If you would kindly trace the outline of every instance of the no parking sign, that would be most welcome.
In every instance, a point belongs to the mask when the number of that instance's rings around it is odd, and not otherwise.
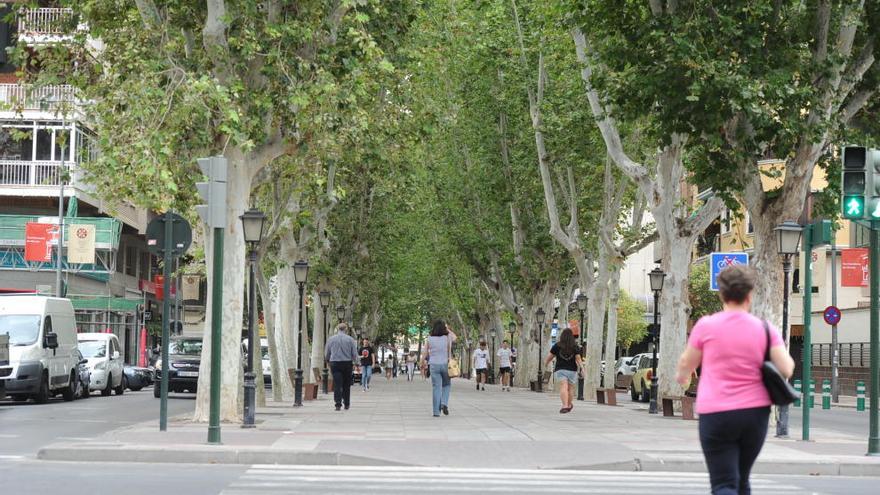
[[[749,261],[749,257],[748,253],[742,252],[732,252],[728,253],[711,253],[710,258],[710,290],[715,291],[719,290],[717,282],[717,275],[726,268],[736,265],[748,265]]]

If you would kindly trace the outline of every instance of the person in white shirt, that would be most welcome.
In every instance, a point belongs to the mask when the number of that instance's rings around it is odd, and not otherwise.
[[[489,353],[486,348],[487,344],[484,340],[479,343],[479,349],[474,351],[473,360],[473,366],[476,371],[476,384],[477,390],[485,390],[485,384],[488,378],[488,365]]]
[[[501,376],[502,391],[506,390],[510,392],[512,364],[511,357],[512,359],[512,352],[509,346],[509,341],[504,340],[501,348],[498,349],[496,354],[499,362],[499,373]]]

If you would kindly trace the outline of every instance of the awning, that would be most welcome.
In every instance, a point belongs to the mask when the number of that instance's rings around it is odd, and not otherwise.
[[[115,297],[97,296],[99,297],[79,298],[71,298],[72,304],[75,310],[93,310],[106,311],[129,312],[136,312],[138,305],[142,303],[142,299],[128,299],[119,297]]]

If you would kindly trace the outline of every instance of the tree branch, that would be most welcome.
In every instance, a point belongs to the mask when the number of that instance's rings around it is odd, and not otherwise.
[[[224,19],[226,16],[226,8],[224,0],[206,0],[207,4],[207,16],[203,30],[203,42],[205,49],[215,66],[215,75],[222,84],[226,84],[232,76],[232,69],[230,64],[228,46],[226,35],[227,24]]]
[[[145,27],[148,31],[163,31],[162,24],[162,20],[158,10],[153,0],[134,0]]]

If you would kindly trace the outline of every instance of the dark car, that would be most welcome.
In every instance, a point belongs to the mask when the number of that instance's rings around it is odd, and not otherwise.
[[[203,343],[201,338],[193,337],[177,337],[169,341],[169,363],[168,388],[169,392],[196,392],[198,381],[202,347]],[[156,363],[153,381],[154,389],[154,396],[159,399],[163,364],[160,358]]]
[[[88,398],[90,395],[90,390],[91,372],[88,366],[88,360],[84,358],[79,350],[76,350],[74,355],[78,357],[77,374],[77,382],[74,396],[78,398]]]
[[[152,370],[147,368],[128,365],[125,365],[124,370],[124,374],[127,387],[128,388],[133,391],[139,391],[152,383]]]

